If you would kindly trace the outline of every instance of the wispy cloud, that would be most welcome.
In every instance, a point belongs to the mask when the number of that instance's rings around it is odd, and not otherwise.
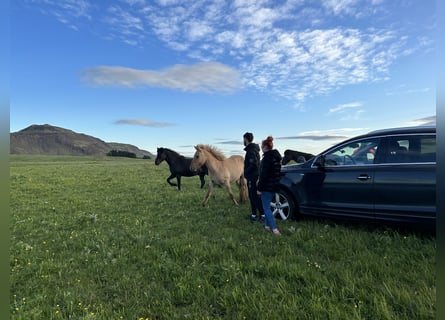
[[[88,69],[84,71],[83,76],[85,81],[93,85],[133,87],[141,85],[168,88],[191,92],[219,92],[230,93],[238,90],[241,86],[239,75],[235,69],[219,63],[204,62],[193,65],[178,65],[159,71],[134,69],[125,67],[109,66],[101,66]]]
[[[330,109],[329,108],[329,113],[337,113],[342,112],[348,109],[361,107],[363,104],[360,102],[353,102],[349,103],[338,105]]]
[[[144,41],[145,35],[145,31],[143,22],[142,18],[133,13],[129,10],[125,10],[119,6],[113,5],[107,9],[108,14],[102,20],[107,24],[109,28],[109,34],[105,37],[111,39],[116,38],[121,41],[130,45],[138,45]],[[137,4],[137,2],[133,3],[129,3],[130,5]]]
[[[337,120],[342,121],[358,120],[362,117],[360,116],[366,111],[362,108],[364,103],[360,102],[351,102],[349,103],[341,104],[329,109],[327,116],[339,115],[340,116]]]
[[[157,122],[149,120],[143,119],[122,119],[114,122],[114,124],[119,125],[134,125],[138,126],[155,127],[163,127],[174,126],[177,124],[165,122]]]
[[[40,10],[53,15],[63,23],[68,23],[80,29],[86,18],[105,25],[97,28],[103,38],[117,39],[130,45],[142,46],[155,37],[167,47],[195,61],[225,61],[233,67],[213,64],[215,74],[202,72],[211,65],[174,66],[162,71],[136,70],[124,67],[99,67],[89,70],[88,74],[96,83],[122,85],[146,85],[172,88],[185,91],[215,91],[232,92],[242,86],[294,101],[297,106],[312,97],[326,94],[348,85],[388,80],[391,65],[400,57],[421,50],[426,51],[433,47],[432,38],[418,30],[416,35],[410,36],[405,34],[403,22],[395,25],[398,6],[415,6],[417,2],[372,0],[283,1],[253,1],[167,0],[148,1],[138,0],[123,0],[111,3],[80,0],[34,0],[28,4],[40,5]],[[202,75],[208,76],[207,81],[199,81]],[[175,76],[179,76],[180,81],[176,81]]]
[[[410,89],[403,86],[400,88],[386,92],[386,95],[390,96],[397,95],[417,94],[422,93],[427,93],[431,91],[431,88],[418,88],[416,89],[412,88]]]
[[[414,126],[431,125],[436,125],[436,115],[434,115],[432,116],[426,117],[414,120],[409,122],[408,125]]]
[[[85,21],[90,21],[92,18],[92,11],[93,5],[87,0],[67,0],[63,1],[53,0],[41,0],[43,1],[35,0],[25,0],[25,3],[29,6],[40,5],[39,10],[44,14],[50,15],[55,17],[59,22],[74,30],[78,30],[80,25]]]
[[[280,140],[307,140],[318,141],[335,140],[333,141],[339,140],[343,140],[347,138],[348,138],[348,136],[334,135],[306,135],[304,136],[294,136],[278,137],[275,139]]]
[[[352,133],[360,131],[368,130],[368,128],[339,128],[335,129],[319,130],[308,131],[302,132],[301,135],[322,135],[329,134],[329,135],[333,134],[335,135],[349,133],[347,134]]]
[[[222,141],[216,142],[217,144],[230,145],[242,145],[243,143],[242,141],[236,140],[228,140],[226,141]]]
[[[358,121],[358,120],[362,119],[362,114],[366,113],[365,112],[365,110],[359,109],[360,110],[356,110],[353,112],[344,114],[343,116],[339,118],[339,121],[349,121],[354,120]]]
[[[351,133],[357,133],[355,132],[367,130],[363,128],[338,128],[340,129],[319,130],[303,132],[299,134],[294,136],[278,137],[275,139],[288,140],[309,140],[318,141],[335,140],[333,141],[339,140],[343,140],[351,137]]]

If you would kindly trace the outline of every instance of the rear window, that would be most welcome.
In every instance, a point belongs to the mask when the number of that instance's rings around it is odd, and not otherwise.
[[[436,162],[436,137],[431,135],[409,135],[407,136],[401,136],[387,137],[385,145],[385,153],[382,158],[382,163],[421,163]]]

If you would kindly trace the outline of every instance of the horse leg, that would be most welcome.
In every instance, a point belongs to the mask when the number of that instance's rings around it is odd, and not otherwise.
[[[177,186],[177,184],[171,182],[170,180],[176,177],[176,175],[172,173],[167,179],[167,183],[171,185],[172,186]]]
[[[231,188],[230,182],[226,182],[225,185],[225,187],[227,191],[228,192],[231,199],[235,205],[238,205],[238,203],[235,198]]]
[[[205,207],[207,205],[209,198],[213,192],[213,184],[211,180],[210,179],[209,184],[208,190],[204,199],[202,203],[202,206]]]
[[[237,182],[237,183],[239,190],[239,201],[241,202],[245,202],[247,199],[247,181],[242,175]]]
[[[204,181],[205,174],[199,174],[200,179],[201,183],[200,186],[201,190],[203,188],[205,184],[205,179]]]
[[[181,177],[182,176],[178,175],[176,176],[177,180],[178,191],[181,191]]]

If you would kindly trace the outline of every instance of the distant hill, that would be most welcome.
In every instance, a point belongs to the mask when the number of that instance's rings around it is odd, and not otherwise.
[[[139,159],[145,156],[154,157],[152,153],[140,149],[133,145],[117,143],[113,142],[109,143],[94,137],[84,134],[79,133],[66,129],[45,124],[46,125],[32,125],[20,131],[16,132],[10,134],[10,154],[28,154],[51,155],[96,155],[104,156],[112,150],[126,151],[135,153]]]

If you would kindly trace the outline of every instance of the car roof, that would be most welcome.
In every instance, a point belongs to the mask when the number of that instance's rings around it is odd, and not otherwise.
[[[332,149],[337,147],[340,145],[348,143],[355,140],[370,137],[375,137],[389,135],[405,134],[428,133],[436,133],[436,125],[430,126],[420,126],[404,127],[384,129],[372,131],[368,133],[352,137],[330,147],[319,154],[325,153]]]
[[[418,133],[434,133],[436,132],[436,128],[435,124],[430,126],[420,126],[404,127],[394,128],[384,129],[372,131],[366,134],[367,135],[388,135],[397,134]]]

